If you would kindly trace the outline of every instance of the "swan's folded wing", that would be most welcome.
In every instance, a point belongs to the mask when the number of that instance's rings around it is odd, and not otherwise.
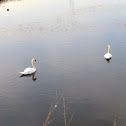
[[[35,69],[31,68],[26,68],[24,71],[25,74],[31,74],[35,72]]]
[[[21,72],[19,73],[25,74],[25,75],[34,73],[36,70],[36,69],[31,68],[27,68],[23,71],[25,72]]]

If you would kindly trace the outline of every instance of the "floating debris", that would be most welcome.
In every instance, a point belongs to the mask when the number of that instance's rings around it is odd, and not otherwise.
[[[57,105],[55,105],[55,108],[57,108]]]
[[[9,11],[9,9],[6,10]]]

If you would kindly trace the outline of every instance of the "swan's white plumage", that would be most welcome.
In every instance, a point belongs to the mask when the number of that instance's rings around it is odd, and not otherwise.
[[[36,72],[36,69],[33,62],[37,60],[33,59],[32,60],[32,67],[34,68],[27,67],[29,68],[26,68],[23,72],[19,72],[24,75],[28,75],[33,73]]]
[[[35,70],[37,69],[32,68],[28,67],[30,68],[27,68],[23,71],[25,72],[19,72],[22,74],[26,74],[24,75],[28,74],[31,74],[37,71]]]
[[[105,59],[111,59],[112,57],[113,56],[109,53],[106,53],[104,56]]]

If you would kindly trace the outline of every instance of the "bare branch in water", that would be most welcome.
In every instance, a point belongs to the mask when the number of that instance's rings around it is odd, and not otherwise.
[[[68,126],[69,126],[73,118],[74,114],[75,113],[73,113],[67,125]]]
[[[66,116],[67,114],[66,109],[65,100],[64,96],[62,97],[63,101],[64,113],[63,112],[64,118],[64,122],[65,126],[69,126],[73,118],[74,114],[75,113],[72,114],[70,119],[67,125],[67,121]]]
[[[44,126],[48,126],[54,119],[50,121],[51,116],[54,111],[56,108],[59,102],[62,97],[62,95],[59,99],[55,98],[58,99],[52,104],[51,105],[48,115],[43,125]],[[57,97],[57,96],[56,95],[56,97]]]
[[[48,122],[48,125],[56,119],[54,118]]]
[[[65,126],[67,126],[66,115],[66,109],[64,96],[61,98],[63,99],[63,103],[64,111],[63,116],[64,114],[64,120]]]
[[[58,100],[57,93],[56,91],[56,98],[55,102],[51,104],[47,117],[43,125],[44,126],[48,126],[51,122],[55,120],[55,119],[54,117],[51,121],[50,119],[52,115],[52,114],[56,108],[61,98],[62,98],[63,102],[63,106],[64,110],[63,112],[64,118],[64,126],[69,126],[73,118],[74,114],[75,113],[72,114],[70,120],[69,120],[67,125],[67,121],[66,114],[67,116],[66,107],[65,100],[64,96],[61,96]]]
[[[115,113],[114,125],[115,126],[117,126],[117,117]]]

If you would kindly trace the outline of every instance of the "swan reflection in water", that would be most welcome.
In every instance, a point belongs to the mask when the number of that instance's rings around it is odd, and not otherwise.
[[[110,60],[112,59],[105,59],[107,63],[110,63]]]
[[[32,73],[34,74],[24,75],[19,76],[22,77],[31,77],[32,75],[32,80],[35,81],[36,81],[37,77],[36,79],[35,74],[37,72]]]

